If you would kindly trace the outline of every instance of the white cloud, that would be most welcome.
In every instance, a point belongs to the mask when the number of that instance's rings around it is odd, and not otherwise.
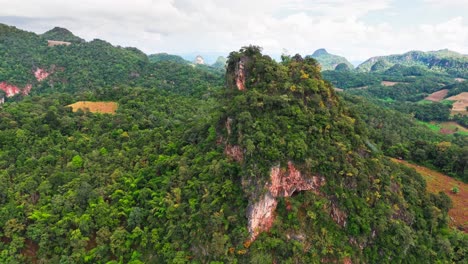
[[[424,0],[422,1],[430,5],[440,8],[440,7],[447,8],[464,8],[468,9],[468,1],[464,0]]]
[[[391,0],[261,0],[145,0],[121,1],[103,0],[97,1],[85,0],[72,2],[53,0],[43,0],[40,4],[32,0],[12,1],[0,0],[0,18],[16,17],[16,21],[24,20],[20,25],[25,29],[41,32],[56,26],[63,26],[88,40],[100,38],[122,46],[135,46],[148,53],[165,51],[175,53],[195,51],[218,51],[227,52],[239,49],[242,45],[255,44],[264,47],[265,52],[280,54],[284,48],[293,53],[311,54],[315,49],[323,47],[352,59],[364,59],[370,56],[406,51],[412,49],[433,49],[452,48],[468,54],[467,21],[462,17],[453,18],[443,23],[419,25],[408,28],[397,28],[388,23],[366,24],[362,18],[366,15],[375,11],[394,12]],[[428,5],[436,4],[434,0],[425,0]],[[466,1],[451,0],[452,4],[458,4]]]

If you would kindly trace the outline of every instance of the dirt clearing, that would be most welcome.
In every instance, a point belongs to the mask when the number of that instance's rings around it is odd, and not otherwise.
[[[114,114],[118,107],[118,104],[115,102],[96,102],[84,101],[80,101],[75,103],[67,106],[72,107],[73,112],[75,112],[79,110],[80,109],[84,111],[88,110],[89,112],[96,113],[103,113]]]
[[[403,164],[414,169],[423,176],[427,184],[427,190],[432,193],[437,193],[441,191],[447,194],[452,200],[453,204],[453,208],[449,210],[450,225],[458,228],[468,234],[468,185],[451,177],[419,165],[412,164],[402,160],[392,159],[392,161]],[[455,187],[459,189],[459,194],[454,194],[451,189]]]

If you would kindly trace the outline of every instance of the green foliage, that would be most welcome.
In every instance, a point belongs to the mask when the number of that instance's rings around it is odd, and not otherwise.
[[[64,28],[56,27],[40,35],[44,38],[48,40],[64,41],[69,42],[76,42],[74,43],[84,42],[84,40],[74,35],[73,34],[73,33],[66,29]]]
[[[149,61],[152,62],[170,61],[171,62],[183,64],[187,64],[191,63],[187,61],[181,57],[177,55],[173,55],[165,53],[158,53],[156,54],[152,54],[148,56]]]
[[[380,119],[366,120],[367,115],[345,105],[321,76],[317,61],[297,55],[278,64],[261,53],[259,47],[251,46],[232,53],[227,64],[226,89],[219,89],[224,82],[221,75],[201,68],[164,61],[152,63],[139,50],[118,48],[99,40],[49,48],[42,37],[0,25],[0,45],[11,44],[8,49],[1,49],[3,61],[0,67],[12,83],[34,81],[30,74],[34,62],[66,68],[51,75],[51,82],[41,83],[31,96],[7,101],[0,109],[0,181],[5,184],[0,185],[0,263],[167,263],[312,263],[340,261],[349,257],[355,262],[375,263],[384,260],[391,262],[451,262],[462,261],[467,247],[466,235],[447,229],[448,200],[443,195],[429,195],[425,190],[425,181],[413,171],[394,164],[368,146],[375,145],[382,149],[396,142],[402,145],[393,150],[396,154],[413,155],[408,143],[397,140],[399,134],[386,130],[378,141],[378,130],[366,127],[365,123],[381,123]],[[323,177],[327,183],[315,193],[311,191],[296,192],[293,197],[279,197],[273,227],[250,244],[245,213],[250,201],[263,192],[272,166],[286,167],[289,160],[307,177]],[[457,158],[467,159],[468,155],[460,156],[455,141],[438,141],[425,146],[418,157],[431,157],[435,165],[459,173]],[[75,113],[67,106],[77,100],[117,101],[119,109],[113,116],[79,111]],[[240,60],[245,61],[246,91],[236,89],[236,68]],[[243,161],[235,162],[224,153],[226,144],[238,145],[243,154]],[[329,212],[333,206],[346,216],[346,224],[338,225]],[[229,117],[233,120],[229,132],[225,124]]]

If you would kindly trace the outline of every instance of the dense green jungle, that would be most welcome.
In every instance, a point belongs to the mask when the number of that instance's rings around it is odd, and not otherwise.
[[[429,94],[445,88],[455,95],[466,91],[468,82],[453,82],[459,72],[438,72],[415,66],[394,66],[388,69],[365,72],[343,67],[322,72],[318,61],[308,56],[283,56],[281,61],[275,61],[256,46],[246,46],[230,53],[223,68],[192,64],[170,55],[148,56],[137,49],[114,46],[102,40],[85,41],[65,29],[57,28],[41,35],[0,24],[0,96],[4,101],[0,108],[0,263],[345,263],[466,263],[468,240],[465,230],[449,225],[448,211],[453,203],[445,193],[428,193],[424,179],[414,170],[391,161],[388,157],[404,159],[436,170],[467,183],[468,148],[466,133],[442,134],[431,130],[421,122],[450,120],[466,127],[466,115],[450,115],[451,105],[443,102],[419,103]],[[112,114],[94,113],[85,109],[73,112],[69,105],[79,101],[116,102],[119,108]],[[51,38],[58,41],[69,41],[69,45],[47,46]],[[401,82],[391,87],[381,85],[382,81]]]

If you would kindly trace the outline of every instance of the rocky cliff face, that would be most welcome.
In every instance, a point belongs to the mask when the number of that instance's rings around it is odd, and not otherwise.
[[[0,82],[0,90],[3,90],[6,94],[7,97],[11,97],[20,93],[21,93],[24,95],[28,95],[31,90],[32,86],[31,84],[27,84],[25,87],[21,88],[17,86],[9,84],[6,82]]]
[[[50,74],[50,73],[46,71],[47,70],[41,68],[37,68],[34,72],[34,75],[37,81],[40,81],[38,82],[45,80]]]
[[[204,59],[202,56],[198,55],[198,57],[197,55],[194,61],[194,63],[199,65],[203,65],[205,64]]]
[[[4,91],[6,93],[6,97],[11,97],[18,94],[27,95],[29,94],[32,88],[32,84],[28,84],[23,87],[21,87],[7,83],[8,82],[0,82],[0,90]],[[33,73],[37,81],[40,82],[46,79],[51,73],[47,72],[46,70],[41,68],[37,68]],[[4,97],[3,100],[4,102]]]
[[[246,75],[245,64],[248,58],[244,57],[240,59],[236,66],[235,71],[235,80],[236,86],[238,90],[242,91],[246,89],[245,85]]]
[[[276,198],[283,197],[291,197],[295,192],[304,191],[312,191],[317,194],[320,194],[320,189],[325,183],[325,178],[317,176],[306,177],[297,169],[291,161],[289,161],[287,169],[283,169],[279,166],[271,167],[270,180],[265,186],[266,192],[259,201],[251,203],[247,209],[248,229],[251,236],[251,241],[255,240],[260,233],[269,231],[272,226],[275,219],[275,211],[278,203]]]

